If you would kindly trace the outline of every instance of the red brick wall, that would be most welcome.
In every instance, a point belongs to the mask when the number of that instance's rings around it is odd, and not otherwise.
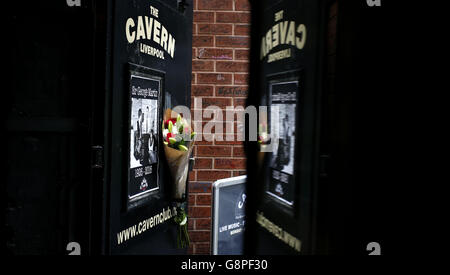
[[[194,0],[194,10],[192,62],[192,102],[191,111],[213,105],[217,106],[225,110],[225,106],[244,106],[248,90],[248,64],[250,41],[250,6],[248,0]],[[190,254],[210,254],[211,224],[211,185],[215,180],[245,174],[245,157],[241,141],[226,141],[224,136],[224,141],[199,141],[194,149],[194,155],[196,159],[194,169],[189,176],[190,181],[189,186],[189,232],[191,240]],[[198,103],[198,98],[202,98],[202,107]],[[238,126],[234,121],[235,132]],[[231,122],[224,122],[224,132],[226,124]],[[225,119],[225,112],[222,113]]]

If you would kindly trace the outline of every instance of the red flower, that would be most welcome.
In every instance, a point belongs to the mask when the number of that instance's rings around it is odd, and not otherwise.
[[[168,133],[166,137],[166,142],[169,142],[169,138],[176,136],[171,133]]]

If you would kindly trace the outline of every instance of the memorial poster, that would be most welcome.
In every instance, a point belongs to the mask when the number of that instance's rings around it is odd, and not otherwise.
[[[276,107],[278,116],[271,117],[277,117],[278,121],[271,121],[271,123],[278,123],[278,142],[274,143],[272,155],[270,162],[270,178],[267,190],[268,194],[283,203],[292,206],[294,202],[295,182],[295,160],[296,126],[297,100],[298,80],[293,81],[279,82],[272,82],[269,84],[270,98],[270,103],[272,107]]]
[[[130,112],[129,116],[130,122],[129,141],[129,153],[128,194],[129,200],[134,200],[146,194],[159,189],[158,174],[158,160],[160,128],[159,118],[160,116],[160,111],[161,78],[148,76],[136,75],[132,73],[130,77]]]

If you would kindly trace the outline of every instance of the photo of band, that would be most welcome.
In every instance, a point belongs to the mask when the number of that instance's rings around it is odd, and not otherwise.
[[[139,166],[152,164],[157,162],[157,149],[155,129],[156,128],[157,100],[147,99],[132,99],[132,122],[131,145],[133,149],[130,156],[130,168],[134,168]]]

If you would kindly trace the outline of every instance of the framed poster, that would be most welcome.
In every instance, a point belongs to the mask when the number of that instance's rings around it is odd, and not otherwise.
[[[266,188],[266,193],[276,201],[286,206],[291,207],[294,205],[296,188],[296,170],[297,166],[296,149],[299,135],[298,128],[297,115],[299,112],[299,71],[294,73],[284,74],[272,77],[268,81],[268,102],[271,107],[270,112],[270,126],[275,135],[278,142],[273,143],[273,150],[269,162],[269,179]],[[274,127],[274,123],[277,123],[277,127]]]
[[[158,192],[160,187],[159,178],[159,160],[160,142],[162,114],[162,102],[161,98],[163,93],[164,73],[133,64],[130,64],[129,85],[129,129],[128,134],[129,138],[128,147],[128,180],[127,184],[128,204],[128,208],[138,205],[152,194]]]

